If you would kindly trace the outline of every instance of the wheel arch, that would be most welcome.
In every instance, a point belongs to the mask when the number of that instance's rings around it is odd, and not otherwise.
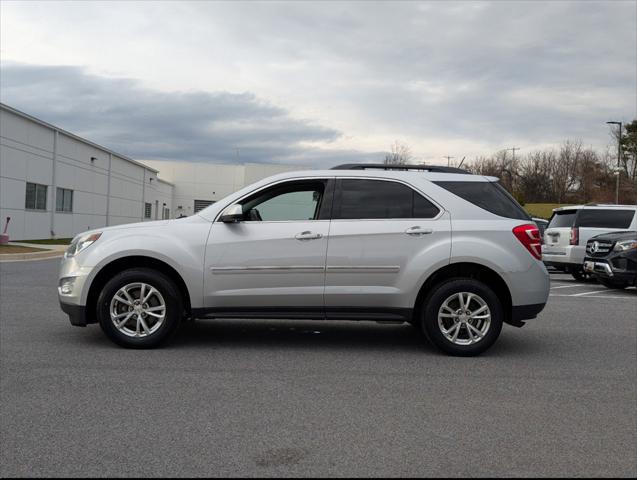
[[[511,293],[504,279],[494,270],[484,265],[472,262],[460,262],[449,264],[435,271],[425,280],[418,293],[415,304],[414,311],[416,318],[420,318],[426,299],[434,286],[452,278],[469,278],[481,281],[494,290],[495,293],[502,302],[504,317],[504,322],[516,326],[521,326],[520,324],[512,323],[512,298]]]
[[[185,282],[180,274],[169,264],[161,260],[151,257],[140,255],[126,256],[118,258],[104,265],[98,272],[92,280],[87,296],[86,305],[87,323],[97,323],[97,314],[96,309],[98,296],[106,283],[116,274],[122,271],[134,268],[147,268],[159,271],[165,275],[175,283],[181,293],[184,307],[187,315],[191,314],[191,301],[190,294]]]

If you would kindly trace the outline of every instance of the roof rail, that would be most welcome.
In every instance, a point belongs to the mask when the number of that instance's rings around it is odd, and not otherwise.
[[[464,169],[454,167],[450,167],[429,165],[419,165],[405,164],[401,165],[387,164],[361,163],[354,164],[343,164],[330,168],[333,170],[366,170],[370,169],[391,170],[408,171],[413,170],[446,173],[451,173],[470,174],[470,172]]]

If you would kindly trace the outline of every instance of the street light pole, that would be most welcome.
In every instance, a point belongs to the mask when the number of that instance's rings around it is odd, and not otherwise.
[[[607,124],[612,125],[618,125],[619,127],[618,146],[618,150],[616,170],[615,174],[616,176],[616,199],[615,203],[619,205],[619,195],[620,173],[621,150],[622,130],[622,122],[612,121],[608,121]]]

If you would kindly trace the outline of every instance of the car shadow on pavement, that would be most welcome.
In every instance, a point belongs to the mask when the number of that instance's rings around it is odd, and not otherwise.
[[[257,320],[198,320],[185,324],[177,336],[166,348],[208,348],[221,347],[269,349],[295,349],[349,351],[353,350],[366,351],[375,351],[384,350],[423,354],[444,355],[428,341],[424,339],[421,333],[409,324],[376,324],[368,322],[324,322],[287,320],[283,321]],[[515,356],[536,355],[541,349],[541,345],[536,345],[526,336],[512,336],[510,329],[506,329],[491,349],[481,356]]]

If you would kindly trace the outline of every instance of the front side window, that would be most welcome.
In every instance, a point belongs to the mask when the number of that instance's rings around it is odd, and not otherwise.
[[[26,184],[25,207],[27,209],[42,210],[46,210],[47,196],[47,186],[45,185],[38,184],[27,182]]]
[[[318,181],[306,181],[290,182],[261,191],[241,202],[243,209],[244,221],[298,221],[317,220],[325,191],[326,181],[320,180]]]
[[[410,187],[401,183],[391,181],[360,179],[343,179],[337,181],[337,189],[333,219],[388,219],[411,218],[433,218],[439,213],[439,209],[431,202]]]
[[[73,211],[73,190],[61,188],[57,187],[56,190],[56,212],[65,212],[69,213]]]

